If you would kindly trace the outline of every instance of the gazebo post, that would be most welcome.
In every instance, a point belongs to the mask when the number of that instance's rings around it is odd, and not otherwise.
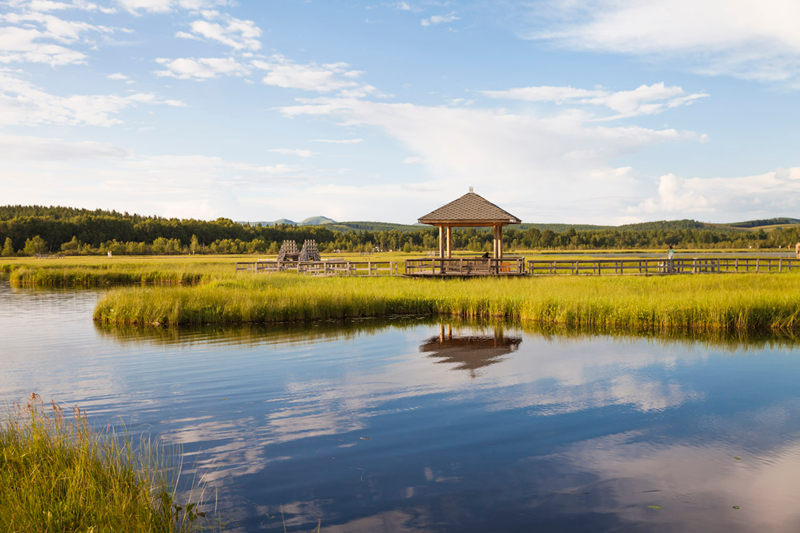
[[[446,229],[446,255],[447,259],[452,257],[451,252],[452,248],[451,247],[451,226],[447,224]]]
[[[439,257],[442,258],[444,257],[444,245],[443,230],[443,226],[439,224]]]

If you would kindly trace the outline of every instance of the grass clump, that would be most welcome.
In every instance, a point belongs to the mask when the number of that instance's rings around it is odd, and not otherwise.
[[[76,531],[183,532],[198,531],[205,515],[194,504],[178,505],[164,466],[160,464],[159,455],[146,446],[144,452],[136,453],[128,440],[119,438],[110,428],[99,432],[91,429],[83,412],[76,408],[71,419],[65,416],[63,410],[53,402],[49,413],[38,395],[33,394],[25,407],[18,406],[0,428],[0,531],[19,532],[71,532]]]
[[[115,285],[142,285],[146,284],[161,285],[190,285],[199,283],[204,277],[204,273],[179,270],[138,269],[73,267],[51,268],[33,268],[24,266],[10,271],[9,281],[12,286],[21,287],[55,288],[66,287],[78,287],[82,288]]]
[[[699,276],[629,277],[578,277],[453,279],[361,278],[317,278],[286,274],[263,276],[251,276],[217,280],[194,287],[113,289],[101,299],[95,310],[94,319],[103,323],[149,325],[184,325],[292,322],[397,315],[451,316],[482,320],[494,318],[595,330],[667,333],[671,331],[699,332],[716,330],[747,333],[762,331],[800,331],[800,305],[794,295],[800,293],[800,274],[707,274]]]

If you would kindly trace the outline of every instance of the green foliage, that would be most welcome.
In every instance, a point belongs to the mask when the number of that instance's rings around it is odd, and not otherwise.
[[[36,234],[34,237],[26,239],[23,249],[23,254],[28,256],[39,255],[47,253],[48,249],[47,244],[43,238]]]
[[[47,250],[60,250],[69,254],[106,254],[109,250],[114,255],[204,253],[217,254],[274,253],[282,241],[315,239],[322,251],[433,250],[437,247],[437,230],[426,226],[404,225],[373,222],[348,222],[315,226],[283,224],[271,226],[239,223],[223,218],[212,221],[141,216],[111,211],[35,206],[0,206],[0,240],[9,238],[16,247],[37,235],[45,241]],[[614,227],[604,226],[552,224],[527,224],[505,228],[506,250],[533,249],[604,249],[661,248],[670,245],[686,248],[770,248],[793,246],[800,238],[800,225],[781,228],[765,226],[768,231],[752,231],[762,222],[790,221],[795,219],[772,219],[725,225],[709,224],[692,220],[660,221]],[[479,251],[491,248],[492,236],[487,228],[467,228],[453,230],[453,249]]]
[[[11,257],[16,255],[13,245],[13,243],[10,237],[6,237],[1,251],[0,252],[0,256]]]
[[[185,532],[198,531],[205,515],[195,504],[179,505],[162,452],[144,441],[141,452],[134,451],[131,441],[119,437],[111,427],[99,432],[91,428],[84,413],[75,407],[73,419],[66,417],[62,409],[52,402],[49,414],[38,395],[32,395],[27,406],[17,408],[0,428],[0,531],[70,532],[75,531]]]
[[[697,332],[719,331],[744,333],[775,330],[800,332],[800,313],[794,295],[800,292],[800,274],[707,274],[700,276],[620,277],[491,278],[462,280],[437,280],[394,278],[315,278],[293,275],[242,276],[218,280],[192,288],[134,288],[113,290],[105,295],[95,309],[95,320],[105,323],[159,325],[269,323],[398,315],[455,316],[470,319],[502,319],[549,325],[563,324],[568,327],[639,332]]]

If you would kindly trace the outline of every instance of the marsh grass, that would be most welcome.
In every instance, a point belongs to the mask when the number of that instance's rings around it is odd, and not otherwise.
[[[453,279],[448,280],[393,278],[321,278],[284,274],[280,275],[249,276],[211,281],[196,287],[134,288],[112,290],[102,298],[95,309],[94,318],[101,323],[144,325],[181,325],[304,322],[323,320],[396,315],[448,316],[479,320],[494,319],[557,325],[596,331],[626,331],[646,333],[719,331],[748,333],[762,331],[800,332],[800,274],[728,274],[693,276],[636,277],[576,277]]]
[[[91,429],[84,412],[76,408],[70,418],[54,402],[47,408],[35,393],[26,406],[17,406],[0,428],[0,531],[19,532],[125,531],[134,532],[187,532],[201,530],[201,524],[210,522],[195,504],[178,504],[176,496],[176,480],[170,481],[164,451],[143,441],[141,450],[135,451],[130,440],[121,438],[111,427],[101,431]]]

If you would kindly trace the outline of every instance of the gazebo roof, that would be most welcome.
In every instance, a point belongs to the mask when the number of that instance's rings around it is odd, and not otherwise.
[[[521,220],[470,190],[467,194],[437,209],[418,219],[419,223],[430,224],[448,223],[464,225],[473,223],[477,225],[512,224],[520,224]]]

